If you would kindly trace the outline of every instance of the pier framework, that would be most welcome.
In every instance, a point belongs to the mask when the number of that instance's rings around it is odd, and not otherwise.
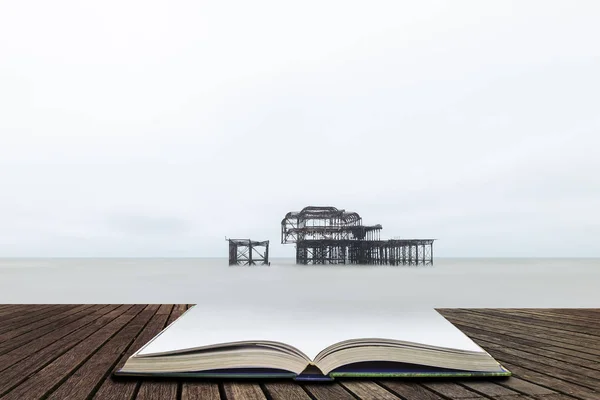
[[[247,266],[256,265],[270,265],[268,258],[269,258],[269,241],[253,241],[249,239],[225,239],[229,241],[229,265],[243,265]]]
[[[362,224],[362,219],[359,214],[338,209],[334,207],[319,207],[309,206],[298,212],[289,212],[281,222],[281,240],[283,244],[296,243],[296,264],[360,264],[383,265],[433,265],[433,245],[434,239],[396,239],[380,240],[381,224],[366,226]]]

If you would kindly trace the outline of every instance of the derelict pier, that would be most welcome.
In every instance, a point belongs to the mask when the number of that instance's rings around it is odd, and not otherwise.
[[[269,260],[269,241],[253,241],[249,239],[226,239],[229,243],[229,265],[243,265],[247,266],[256,265],[270,265]]]
[[[433,245],[434,239],[398,239],[380,240],[380,233],[383,227],[379,224],[367,226],[362,224],[362,217],[357,213],[338,209],[334,207],[321,207],[309,206],[298,212],[288,212],[281,223],[281,244],[296,243],[296,264],[359,264],[382,265],[433,265]]]

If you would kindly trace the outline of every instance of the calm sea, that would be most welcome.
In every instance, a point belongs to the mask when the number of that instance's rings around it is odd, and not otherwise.
[[[600,259],[436,259],[435,266],[296,266],[293,259],[273,259],[270,267],[228,267],[226,259],[191,258],[187,259],[105,259],[0,259],[0,303],[195,303],[217,308],[231,307],[252,310],[279,310],[292,307],[313,310],[317,308],[342,312],[350,310],[371,310],[402,307],[415,308],[444,307],[600,307]]]

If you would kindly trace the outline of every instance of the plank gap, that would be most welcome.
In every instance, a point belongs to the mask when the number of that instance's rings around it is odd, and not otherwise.
[[[54,356],[51,356],[37,365],[31,372],[27,372],[27,376],[23,376],[11,385],[6,387],[5,390],[0,390],[0,396],[3,396],[9,393],[20,385],[45,368],[57,360],[72,349],[82,343],[97,332],[100,328],[93,331],[87,332],[87,334],[75,342],[67,345],[63,349],[58,351]],[[124,309],[119,312],[119,308],[123,308],[123,305],[117,305],[116,307],[110,306],[107,307],[108,311],[97,319],[105,318],[107,315],[114,314],[104,325],[104,326],[114,322],[114,321],[122,316],[128,309]],[[22,363],[25,364],[33,360],[36,354],[33,354],[13,365],[15,366]],[[82,327],[72,334],[74,335],[78,332],[85,332],[90,326],[86,327]],[[91,328],[96,321],[91,321]]]
[[[45,393],[44,398],[47,398],[54,392],[78,370],[82,366],[97,353],[102,349],[102,347],[120,332],[127,327],[129,323],[137,317],[144,309],[142,306],[139,311],[128,321],[119,328],[105,340],[94,350],[78,364],[73,368],[57,383],[49,390]],[[134,307],[131,307],[125,311],[124,314],[128,311]]]

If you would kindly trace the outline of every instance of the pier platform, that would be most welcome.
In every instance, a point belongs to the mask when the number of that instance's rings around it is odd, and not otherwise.
[[[190,304],[78,305],[57,304],[53,305],[0,305],[0,399],[110,399],[145,400],[150,399],[173,400],[239,400],[412,399],[422,400],[489,399],[515,400],[531,398],[541,400],[575,399],[600,400],[600,309],[438,309],[442,314],[512,372],[514,376],[501,380],[449,380],[445,381],[419,380],[341,380],[331,384],[282,382],[225,382],[118,380],[112,379],[112,371],[120,367],[130,355],[183,313]]]

